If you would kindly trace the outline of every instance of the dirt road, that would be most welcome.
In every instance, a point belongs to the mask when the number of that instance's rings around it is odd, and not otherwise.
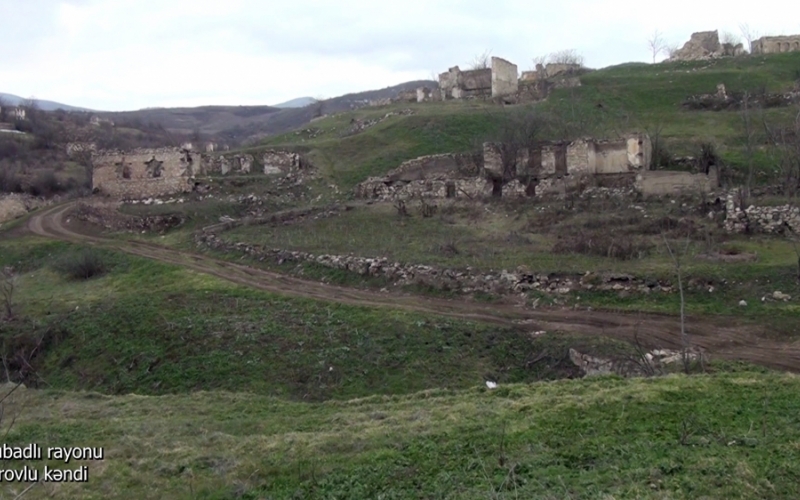
[[[105,238],[78,232],[65,223],[65,215],[74,205],[67,204],[53,207],[31,217],[27,226],[33,233],[47,237],[109,248],[187,268],[239,284],[275,293],[368,307],[385,307],[524,328],[531,331],[555,331],[608,336],[631,340],[636,334],[645,347],[680,348],[680,320],[672,316],[647,313],[628,313],[563,309],[531,310],[508,304],[486,304],[403,294],[386,293],[348,288],[314,282],[282,274],[144,242]],[[712,357],[748,361],[779,369],[800,371],[800,342],[780,342],[763,338],[763,328],[729,317],[707,317],[689,316],[687,320],[687,329],[692,345],[702,348]]]

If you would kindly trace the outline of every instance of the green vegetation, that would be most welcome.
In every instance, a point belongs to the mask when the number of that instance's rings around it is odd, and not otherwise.
[[[792,244],[784,239],[763,237],[756,240],[726,234],[713,222],[698,214],[691,199],[674,203],[658,201],[638,203],[642,211],[608,202],[592,201],[593,205],[575,210],[564,210],[563,202],[531,204],[503,203],[473,204],[443,204],[437,216],[425,218],[415,213],[412,217],[398,217],[394,208],[387,204],[365,205],[333,217],[287,226],[245,225],[220,234],[227,241],[262,244],[267,247],[344,255],[351,253],[366,257],[386,257],[394,261],[462,269],[469,266],[481,270],[514,270],[522,266],[535,273],[575,274],[613,272],[630,274],[646,281],[675,281],[674,265],[664,244],[663,234],[676,246],[690,239],[684,270],[688,288],[688,311],[699,314],[723,314],[754,319],[766,324],[775,335],[799,335],[796,302],[760,301],[777,290],[797,297],[800,293],[797,278],[797,255]],[[659,312],[678,313],[680,305],[678,294],[581,291],[559,298],[587,306]],[[610,241],[634,242],[646,252],[623,259],[605,256],[606,248],[591,248],[591,244],[606,244]],[[719,262],[695,258],[698,254],[719,253],[753,254],[755,261]],[[585,242],[584,254],[562,243],[571,239]],[[746,309],[737,305],[742,298],[750,304]],[[341,284],[343,277],[327,276]],[[358,278],[348,272],[350,282]]]
[[[765,90],[775,92],[788,91],[797,79],[800,68],[800,52],[773,55],[718,59],[713,61],[671,62],[654,65],[634,63],[604,68],[581,76],[582,87],[556,90],[542,103],[524,106],[557,116],[575,132],[600,137],[614,137],[619,133],[637,130],[659,135],[671,153],[683,155],[697,155],[702,142],[711,143],[735,172],[747,166],[744,154],[744,134],[741,115],[735,111],[690,111],[682,108],[681,103],[691,95],[715,93],[717,84],[724,83],[730,93]],[[381,175],[406,160],[428,154],[468,151],[495,132],[503,111],[497,105],[482,101],[451,102],[440,103],[400,104],[379,108],[370,108],[340,114],[317,121],[308,126],[315,131],[311,135],[298,131],[270,138],[252,151],[268,147],[290,148],[308,153],[313,162],[344,189],[349,189],[369,176]],[[415,114],[408,116],[392,116],[358,134],[347,135],[351,119],[374,119],[401,109],[412,109]],[[775,175],[774,164],[768,151],[759,145],[754,156],[758,181],[767,181]],[[763,117],[774,124],[794,115],[789,108],[772,108],[763,111]],[[761,113],[756,113],[755,120],[760,124]],[[552,138],[559,138],[557,129]]]
[[[418,313],[291,298],[238,286],[211,276],[122,253],[127,238],[145,239],[184,249],[195,249],[191,233],[226,216],[245,218],[298,206],[323,205],[336,197],[331,181],[344,190],[420,155],[471,150],[497,131],[504,109],[484,100],[388,106],[344,113],[314,122],[307,129],[273,137],[254,149],[281,147],[305,152],[324,175],[304,186],[277,186],[260,175],[213,179],[215,197],[174,205],[124,207],[130,215],[178,214],[186,223],[161,235],[117,234],[118,240],[86,247],[22,234],[19,221],[6,226],[0,241],[0,267],[13,314],[0,321],[0,351],[6,380],[24,380],[27,386],[0,402],[0,428],[8,445],[101,446],[105,460],[69,464],[90,467],[88,484],[36,484],[29,498],[409,498],[797,498],[800,494],[800,378],[713,359],[705,375],[567,380],[581,374],[568,357],[569,347],[602,357],[630,359],[637,347],[605,338],[570,335],[533,324],[512,329]],[[721,209],[712,200],[628,201],[609,200],[441,202],[435,215],[424,218],[410,202],[411,217],[400,217],[390,204],[354,204],[337,216],[284,225],[249,223],[220,234],[226,240],[308,252],[385,257],[400,262],[494,271],[522,266],[537,274],[627,273],[647,282],[674,280],[674,266],[664,245],[689,243],[683,269],[688,315],[724,315],[739,326],[758,321],[765,337],[790,341],[798,336],[797,248],[783,238],[730,236],[707,213]],[[609,137],[636,129],[659,135],[672,154],[696,154],[702,142],[712,144],[728,165],[741,171],[748,161],[738,112],[686,111],[680,104],[688,95],[713,92],[719,82],[733,92],[760,88],[783,92],[799,77],[800,53],[710,61],[618,66],[584,74],[581,87],[554,91],[547,101],[531,106],[575,133]],[[584,290],[557,295],[529,292],[543,307],[552,304],[678,313],[679,294]],[[307,263],[264,263],[232,253],[220,257],[348,286],[389,287],[390,281]],[[59,166],[25,180],[35,189],[55,189],[67,178],[78,178],[83,167],[58,157]],[[759,146],[754,154],[758,181],[774,180],[771,152]],[[350,134],[351,119],[376,119],[408,107],[415,114],[390,116],[362,132]],[[156,139],[119,126],[113,141],[144,143]],[[755,259],[726,262],[700,259],[701,254],[753,255]],[[2,481],[0,496],[15,498],[25,486]],[[0,189],[16,190],[17,173],[7,170]],[[765,120],[784,120],[789,109],[764,110]],[[501,298],[482,292],[471,298],[487,307]],[[777,289],[794,297],[791,301],[761,300]],[[439,289],[408,287],[406,292],[447,296]]]
[[[110,397],[89,393],[23,391],[5,411],[10,416],[22,410],[7,441],[11,446],[36,442],[46,446],[104,446],[105,460],[89,463],[89,483],[58,485],[58,498],[329,498],[333,499],[404,498],[603,498],[634,499],[687,498],[796,498],[800,493],[800,426],[797,399],[800,383],[796,376],[745,372],[702,376],[628,380],[607,378],[522,385],[500,385],[497,389],[433,390],[401,396],[383,396],[310,404],[244,393],[202,392],[154,397],[131,395]],[[39,496],[57,485],[36,485]],[[5,492],[17,485],[5,483]],[[42,461],[29,464],[41,468]]]
[[[486,376],[505,382],[526,382],[574,373],[574,368],[566,358],[568,343],[561,337],[533,338],[526,332],[391,310],[381,310],[289,298],[245,289],[176,267],[109,251],[77,249],[64,243],[44,243],[31,238],[0,244],[0,267],[12,265],[18,272],[15,296],[17,321],[0,324],[7,356],[12,357],[32,339],[47,338],[48,349],[31,360],[37,374],[27,383],[67,390],[94,390],[114,394],[124,393],[159,394],[201,390],[243,391],[306,400],[361,397],[373,394],[403,394],[440,387],[463,388],[481,384]],[[93,264],[102,263],[108,273],[87,281],[76,281],[50,270],[51,263],[68,262],[70,275],[87,254]],[[531,357],[546,351],[552,353],[545,362],[527,366]],[[600,339],[587,343],[600,350],[607,341]]]

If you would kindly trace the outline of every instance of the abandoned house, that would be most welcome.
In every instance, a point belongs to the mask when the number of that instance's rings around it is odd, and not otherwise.
[[[759,38],[752,43],[752,54],[765,54],[789,52],[800,51],[800,35],[793,35],[789,36],[767,36]]]
[[[439,75],[440,100],[455,99],[461,99],[473,97],[499,97],[514,94],[518,91],[518,73],[516,65],[499,57],[491,57],[491,67],[462,71],[456,66]],[[417,95],[417,99],[426,97],[424,93]]]
[[[194,165],[196,161],[188,150],[174,148],[162,148],[158,149],[139,149],[128,152],[117,152],[103,151],[92,157],[93,167],[92,183],[93,191],[115,197],[124,198],[142,198],[190,191],[193,189]]]
[[[636,173],[649,169],[652,148],[649,138],[643,134],[633,134],[615,140],[581,139],[571,142],[543,142],[533,148],[520,148],[515,159],[506,159],[505,164],[498,143],[485,142],[482,152],[475,154],[445,154],[426,156],[405,162],[382,178],[370,178],[356,187],[356,196],[362,198],[386,198],[394,196],[424,196],[450,198],[465,195],[470,197],[490,194],[492,190],[491,182],[487,182],[486,178],[513,178],[503,186],[503,193],[514,195],[537,195],[551,193],[553,189],[565,189],[586,176],[616,175],[627,178],[629,185],[633,185]]]

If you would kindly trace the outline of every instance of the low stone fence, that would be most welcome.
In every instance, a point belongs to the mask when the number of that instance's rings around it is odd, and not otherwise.
[[[198,246],[229,252],[236,252],[245,254],[260,261],[270,261],[282,264],[286,262],[311,263],[334,269],[348,270],[363,276],[382,277],[392,282],[394,286],[415,285],[431,286],[436,289],[464,293],[482,292],[500,295],[538,291],[546,294],[563,295],[575,290],[600,290],[620,292],[651,293],[669,293],[675,291],[669,282],[657,281],[644,281],[629,275],[612,273],[563,276],[533,273],[521,268],[510,272],[506,270],[482,272],[471,269],[450,269],[427,265],[392,262],[385,258],[374,258],[323,254],[317,255],[309,252],[272,249],[259,245],[226,242],[216,234],[216,230],[229,229],[237,224],[229,221],[196,233],[195,241]],[[285,219],[277,218],[275,222],[280,223]]]
[[[788,231],[800,235],[800,206],[788,204],[777,206],[757,206],[751,205],[744,210],[739,207],[736,194],[732,193],[727,196],[725,227],[728,232],[742,233],[747,231],[774,234],[783,234]]]

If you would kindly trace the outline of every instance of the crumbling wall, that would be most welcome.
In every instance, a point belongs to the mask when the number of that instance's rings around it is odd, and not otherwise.
[[[768,36],[762,37],[752,43],[752,54],[765,54],[800,51],[800,35],[791,35],[789,36]]]
[[[567,154],[567,171],[570,175],[590,173],[594,173],[594,147],[593,143],[585,139],[579,139],[567,145],[566,156]]]
[[[780,206],[758,206],[750,205],[745,210],[741,210],[737,193],[728,193],[726,201],[726,212],[725,227],[727,231],[741,233],[750,231],[755,232],[774,234],[785,234],[789,232],[800,235],[800,206],[788,204]]]
[[[459,99],[471,97],[481,97],[490,95],[492,87],[492,69],[488,68],[478,69],[459,72],[457,83],[457,87],[453,91],[453,97]]]
[[[453,91],[458,87],[458,77],[461,72],[458,66],[453,67],[449,68],[447,72],[444,72],[439,75],[439,87],[442,100],[452,98],[458,98],[453,95]]]
[[[395,197],[415,197],[421,195],[427,197],[448,197],[448,184],[452,185],[449,193],[458,192],[474,196],[482,193],[486,182],[482,176],[483,158],[479,155],[455,153],[428,155],[407,161],[388,173],[383,177],[371,177],[355,187],[355,197],[369,199],[387,199]]]
[[[386,178],[390,181],[407,181],[433,179],[451,179],[473,177],[479,175],[483,164],[481,156],[465,153],[445,153],[447,154],[428,155],[403,162],[399,167],[387,173]]]
[[[516,65],[504,59],[497,57],[492,57],[491,76],[491,83],[492,97],[500,97],[514,94],[519,90],[518,81],[518,69]]]
[[[711,167],[708,174],[700,173],[694,174],[689,172],[652,170],[643,171],[636,175],[635,189],[645,196],[679,195],[683,193],[709,193],[720,186],[716,167]]]
[[[696,32],[691,35],[690,40],[685,43],[683,47],[676,52],[671,58],[675,60],[694,60],[707,58],[722,55],[722,47],[719,40],[718,31],[714,31]]]
[[[92,185],[94,190],[110,196],[131,199],[158,196],[175,193],[191,191],[193,186],[191,179],[194,175],[194,166],[199,163],[199,158],[195,158],[191,153],[181,149],[171,148],[162,148],[158,149],[137,149],[129,152],[113,151],[102,151],[93,157],[93,170]]]
[[[262,160],[264,174],[272,174],[287,173],[291,171],[301,169],[305,166],[306,162],[300,154],[284,151],[268,150],[263,153]]]

